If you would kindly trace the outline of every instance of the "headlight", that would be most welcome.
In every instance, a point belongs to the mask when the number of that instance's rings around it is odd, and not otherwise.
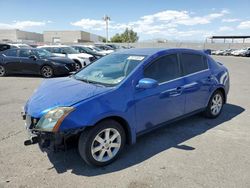
[[[72,107],[59,107],[52,110],[51,110],[41,118],[35,127],[35,129],[44,131],[53,132],[57,132],[62,122],[68,114],[74,110],[74,108]]]

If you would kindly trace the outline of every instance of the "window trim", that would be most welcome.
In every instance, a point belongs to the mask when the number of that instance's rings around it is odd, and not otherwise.
[[[161,58],[172,55],[175,55],[177,57],[177,61],[180,73],[180,75],[176,78],[171,80],[165,81],[160,83],[159,81],[158,84],[161,85],[170,81],[179,79],[180,78],[183,76],[183,72],[182,67],[180,61],[179,53],[167,53],[169,54],[165,54],[155,58],[155,59],[152,60],[143,67],[143,77],[146,78],[144,74],[145,69],[146,69],[154,63]]]
[[[154,59],[149,63],[143,67],[143,77],[144,75],[144,70],[153,63],[161,57],[168,55],[174,55],[176,54],[178,58],[178,62],[180,67],[181,73],[182,76],[171,80],[160,83],[157,84],[160,85],[166,84],[170,82],[176,81],[180,79],[187,78],[185,77],[191,76],[202,73],[203,72],[211,71],[210,70],[210,65],[208,61],[208,58],[206,56],[202,55],[200,55],[206,58],[207,67],[209,68],[196,72],[185,75],[184,74],[183,65],[182,67],[181,58],[181,54],[183,53],[173,53],[169,54],[163,55]],[[201,54],[196,54],[199,55]]]

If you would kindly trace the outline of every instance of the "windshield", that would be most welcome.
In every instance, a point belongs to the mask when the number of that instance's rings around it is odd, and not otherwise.
[[[92,83],[96,83],[108,86],[113,86],[118,84],[129,75],[129,73],[133,71],[137,66],[138,64],[144,60],[146,56],[137,55],[121,54],[111,54],[100,59],[91,64],[76,74],[74,76],[75,79],[81,80]]]
[[[33,50],[34,55],[41,59],[43,59],[48,58],[53,56],[53,54],[48,51],[44,49],[35,49],[37,50]]]
[[[73,48],[71,47],[60,47],[62,52],[62,53],[71,54],[78,54],[80,53]]]
[[[93,50],[87,47],[78,47],[80,48],[86,51],[86,52],[93,53]]]
[[[97,47],[88,47],[89,49],[94,50],[100,52],[98,51],[102,51],[103,50]]]

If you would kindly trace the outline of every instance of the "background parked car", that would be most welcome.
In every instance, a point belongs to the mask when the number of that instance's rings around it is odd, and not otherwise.
[[[29,45],[25,44],[13,44],[5,43],[1,43],[0,46],[0,51],[2,51],[13,48],[26,48],[31,47]]]
[[[84,46],[89,48],[94,51],[104,55],[107,55],[114,52],[114,50],[105,50],[101,49],[98,47],[94,45],[84,45]]]
[[[243,48],[245,49],[236,50],[232,52],[232,55],[237,56],[243,56],[248,57],[250,54],[250,48]]]
[[[82,45],[74,45],[70,47],[74,48],[76,50],[80,53],[86,53],[92,55],[94,58],[94,60],[98,59],[104,56],[105,55],[97,52],[96,52],[89,48]]]
[[[115,50],[111,47],[104,44],[95,44],[95,46],[102,50],[110,51],[114,51]]]
[[[41,75],[46,78],[52,77],[56,75],[65,75],[77,70],[77,67],[75,62],[68,58],[62,57],[56,57],[49,52],[43,49],[29,48],[25,48],[21,49],[15,48],[17,49],[9,49],[4,51],[0,53],[0,76],[4,76],[10,74],[24,74]]]
[[[36,48],[40,48],[45,49],[48,51],[52,53],[57,56],[63,57],[67,57],[71,59],[77,63],[79,69],[85,66],[94,61],[93,56],[85,53],[80,53],[71,47],[64,45],[53,45],[55,46],[50,45],[48,46],[40,46]]]

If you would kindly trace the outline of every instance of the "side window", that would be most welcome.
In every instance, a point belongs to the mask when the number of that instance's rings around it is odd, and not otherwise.
[[[155,61],[144,70],[144,77],[147,78],[151,78],[156,80],[160,83],[172,80],[177,78],[181,76],[180,65],[179,67],[178,59],[176,54],[172,54],[174,55],[168,55],[160,58]]]
[[[184,74],[185,75],[191,74],[197,72],[207,69],[208,67],[207,61],[205,57],[201,55],[195,54],[183,53],[181,56],[181,60],[183,68]]]
[[[17,50],[6,50],[8,51],[4,52],[4,56],[5,55],[9,57],[16,57],[17,55]]]
[[[61,49],[59,48],[53,48],[53,53],[61,53]]]
[[[44,49],[52,53],[53,53],[53,52],[52,48],[41,48]]]
[[[31,50],[19,50],[19,57],[29,57],[31,54],[32,56],[31,51]]]

